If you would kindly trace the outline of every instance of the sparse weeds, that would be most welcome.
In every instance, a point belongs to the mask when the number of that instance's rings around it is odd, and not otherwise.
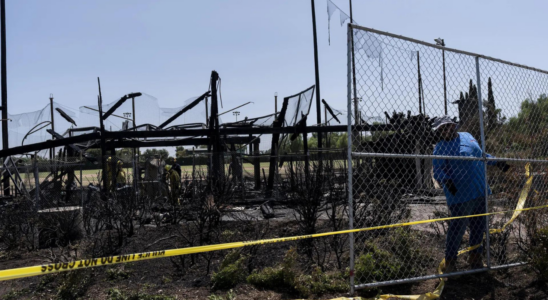
[[[61,278],[59,286],[57,291],[57,295],[58,299],[74,299],[84,295],[91,283],[93,277],[91,274],[92,270],[80,270],[76,271],[70,271],[59,276]]]
[[[10,291],[1,298],[4,300],[14,300],[19,299],[23,296],[29,293],[29,290],[25,288],[24,289],[18,290],[12,290]]]
[[[209,298],[206,299],[211,300],[234,300],[236,299],[236,295],[231,289],[230,292],[229,290],[225,296],[222,296],[213,294],[207,297]]]
[[[283,263],[275,267],[267,267],[260,271],[256,271],[247,277],[247,282],[257,287],[275,290],[284,290],[297,293],[301,296],[306,297],[313,295],[321,295],[330,292],[347,292],[349,287],[348,282],[344,275],[339,273],[329,274],[322,272],[321,268],[317,267],[313,270],[311,275],[306,275],[299,272],[296,266],[297,256],[297,251],[293,248],[289,250],[284,258]]]
[[[129,278],[130,274],[131,273],[122,268],[108,268],[106,274],[108,282],[109,281],[114,281],[122,279],[126,279]]]
[[[177,299],[171,296],[161,295],[153,295],[142,293],[143,292],[128,293],[117,288],[112,288],[108,290],[107,297],[108,300],[172,300]]]

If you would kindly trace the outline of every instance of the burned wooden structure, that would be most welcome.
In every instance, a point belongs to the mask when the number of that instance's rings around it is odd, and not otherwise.
[[[131,93],[123,96],[111,106],[106,112],[102,111],[102,97],[99,82],[98,109],[99,127],[71,127],[64,136],[52,130],[48,130],[53,139],[47,141],[0,150],[0,157],[6,157],[61,147],[66,156],[79,156],[83,159],[102,161],[103,175],[102,181],[107,183],[107,169],[116,170],[115,161],[107,168],[106,157],[116,157],[116,149],[123,148],[135,149],[148,147],[199,146],[205,145],[211,155],[207,173],[211,181],[219,181],[223,175],[224,161],[226,155],[232,156],[231,169],[240,171],[244,160],[253,165],[254,189],[259,190],[262,186],[259,145],[263,134],[267,134],[272,136],[268,175],[263,173],[267,198],[275,187],[275,178],[280,156],[286,153],[279,153],[281,144],[302,135],[304,142],[304,155],[300,156],[308,167],[309,159],[306,139],[309,133],[316,133],[320,136],[328,133],[349,131],[347,125],[327,126],[328,111],[330,120],[340,121],[324,99],[326,122],[313,126],[307,126],[307,118],[313,99],[315,86],[310,87],[297,94],[284,98],[280,112],[264,116],[244,119],[240,121],[220,124],[217,94],[219,76],[216,71],[212,71],[210,79],[210,89],[192,101],[159,125],[149,124],[136,125],[134,119],[133,126],[129,126],[127,121],[122,131],[109,131],[104,125],[104,121],[115,114],[117,109],[126,101],[134,101],[142,93]],[[352,131],[373,134],[377,132],[385,132],[382,138],[376,141],[364,141],[357,150],[364,152],[407,153],[425,153],[430,150],[416,143],[416,137],[430,134],[429,119],[422,114],[415,116],[394,114],[386,124],[368,124],[364,122],[351,126]],[[384,159],[377,162],[378,170],[390,170],[386,165],[397,165],[399,170],[397,177],[406,178],[405,184],[413,187],[428,187],[428,163],[411,159],[396,162],[389,159]],[[210,111],[204,123],[172,124],[177,118],[204,102],[210,105]],[[238,160],[235,155],[238,145],[249,147],[249,156]],[[95,158],[87,155],[86,150],[101,148],[102,158]],[[72,124],[77,124],[65,112],[57,110],[61,115]],[[381,177],[390,175],[384,171],[375,173]],[[68,177],[71,184],[74,177],[72,172]],[[240,179],[243,174],[235,173]]]

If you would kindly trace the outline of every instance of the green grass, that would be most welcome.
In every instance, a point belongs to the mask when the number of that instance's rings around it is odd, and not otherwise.
[[[89,170],[82,170],[83,184],[85,187],[90,183],[98,183],[98,175],[101,170],[99,169],[91,169]],[[31,188],[34,186],[34,177],[32,173],[26,174],[28,173],[21,173],[21,176],[27,186],[29,185],[29,180]],[[244,163],[243,166],[246,175],[251,176],[254,172],[254,165],[249,163]],[[263,179],[262,170],[263,168],[267,175],[269,171],[270,162],[260,162],[261,175],[261,179]],[[193,166],[191,165],[184,165],[186,166],[181,166],[182,172],[189,174],[192,172]],[[196,169],[207,173],[207,165],[195,165]],[[49,172],[40,172],[39,175],[41,183],[49,174]],[[132,168],[124,168],[126,174],[132,174]],[[75,170],[75,174],[79,179],[80,173],[80,169]],[[285,168],[279,171],[282,175],[286,173]],[[342,166],[343,161],[335,161],[335,165],[340,163]],[[224,169],[228,170],[228,164],[226,164]]]

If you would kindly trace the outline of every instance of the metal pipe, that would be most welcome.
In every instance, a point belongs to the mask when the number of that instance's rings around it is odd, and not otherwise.
[[[476,57],[476,65],[477,87],[477,91],[479,118],[481,138],[482,155],[484,167],[484,186],[485,208],[485,212],[489,212],[488,199],[489,192],[488,188],[487,171],[486,147],[484,127],[483,114],[482,103],[483,105],[481,90],[480,65],[479,67],[479,57]],[[486,223],[486,235],[485,242],[486,246],[487,264],[487,268],[491,268],[490,253],[490,245],[489,222],[489,217],[485,215]]]
[[[519,263],[505,264],[507,265],[494,266],[490,267],[490,270],[507,269],[505,268],[518,267],[527,265],[530,263],[524,262],[517,262]]]
[[[357,92],[356,82],[355,65],[355,59],[354,38],[353,31],[354,30],[350,29],[352,32],[350,39],[351,39],[351,46],[352,68],[352,76],[353,90],[354,102],[355,118],[355,122],[353,122],[357,125],[361,123],[361,119],[359,115],[359,110]],[[353,17],[352,0],[349,0],[350,12],[350,23],[353,23]]]
[[[317,38],[316,29],[315,6],[315,1],[311,0],[313,31],[314,51],[315,73],[316,97],[317,119],[317,123],[321,123],[321,115],[320,94],[320,81],[319,72],[318,53]],[[318,133],[318,138],[317,140],[318,144],[318,148],[322,148],[322,135]]]
[[[390,158],[406,158],[411,159],[418,158],[429,159],[427,158],[434,159],[461,160],[483,161],[483,158],[467,156],[456,156],[434,155],[410,154],[403,154],[381,153],[359,152],[352,152],[352,157],[367,157]]]
[[[392,280],[388,281],[364,284],[357,285],[353,288],[358,289],[371,288],[376,287],[392,285],[422,281],[433,279],[442,278],[448,278],[456,276],[466,275],[485,272],[490,270],[487,268],[482,268],[480,269],[469,270],[463,271],[459,271],[446,274],[439,274],[423,276],[403,279]]]
[[[406,158],[411,159],[415,158],[430,159],[437,159],[460,160],[469,160],[484,161],[482,160],[491,161],[508,161],[512,162],[533,163],[548,163],[548,160],[524,159],[507,158],[499,157],[492,157],[480,158],[476,157],[456,156],[429,155],[411,154],[403,154],[381,153],[359,152],[352,152],[352,156],[359,157],[398,158]]]
[[[0,15],[1,31],[0,35],[1,53],[1,80],[2,98],[1,102],[2,116],[2,150],[8,150],[9,146],[8,116],[7,88],[7,74],[6,41],[6,23],[5,4],[5,0],[1,0],[0,3]],[[10,182],[8,176],[4,176],[3,183],[3,189],[4,195],[9,196],[10,194]],[[1,160],[4,161],[5,157]]]
[[[419,114],[422,114],[422,108],[421,89],[421,81],[420,62],[420,54],[418,50],[417,53],[417,67],[418,85],[418,91],[419,109]]]
[[[348,111],[347,118],[347,142],[348,178],[348,185],[347,189],[348,193],[348,206],[349,230],[353,230],[353,193],[352,186],[353,182],[352,177],[352,148],[353,144],[352,137],[353,130],[352,125],[352,96],[351,87],[350,72],[347,72],[347,107]],[[350,292],[352,296],[355,292],[354,277],[354,237],[353,233],[349,233],[349,257],[350,279]],[[353,30],[349,24],[348,29],[348,43],[353,43],[352,34]],[[351,52],[350,54],[351,47],[348,47],[347,58],[347,68],[350,68],[351,58],[350,60]]]
[[[442,49],[443,70],[443,74],[444,92],[444,101],[445,115],[449,114],[448,113],[447,104],[447,96],[446,81],[445,54],[445,49]],[[445,47],[445,43],[443,41],[442,46]]]
[[[447,278],[455,276],[467,275],[472,274],[490,271],[491,270],[505,269],[514,267],[518,267],[527,265],[529,263],[524,262],[520,262],[516,263],[508,264],[504,265],[496,266],[489,268],[484,268],[471,270],[461,271],[445,274],[438,274],[402,279],[366,284],[362,284],[355,286],[356,289],[360,289],[376,287],[392,285],[422,281],[439,278]]]

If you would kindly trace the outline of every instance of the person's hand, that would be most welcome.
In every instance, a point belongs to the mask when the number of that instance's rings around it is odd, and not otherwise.
[[[496,167],[500,169],[503,172],[507,172],[509,170],[510,166],[510,165],[503,161],[500,161],[496,163]]]
[[[455,196],[458,190],[457,189],[457,188],[452,180],[446,180],[444,184],[445,186],[452,195]]]

